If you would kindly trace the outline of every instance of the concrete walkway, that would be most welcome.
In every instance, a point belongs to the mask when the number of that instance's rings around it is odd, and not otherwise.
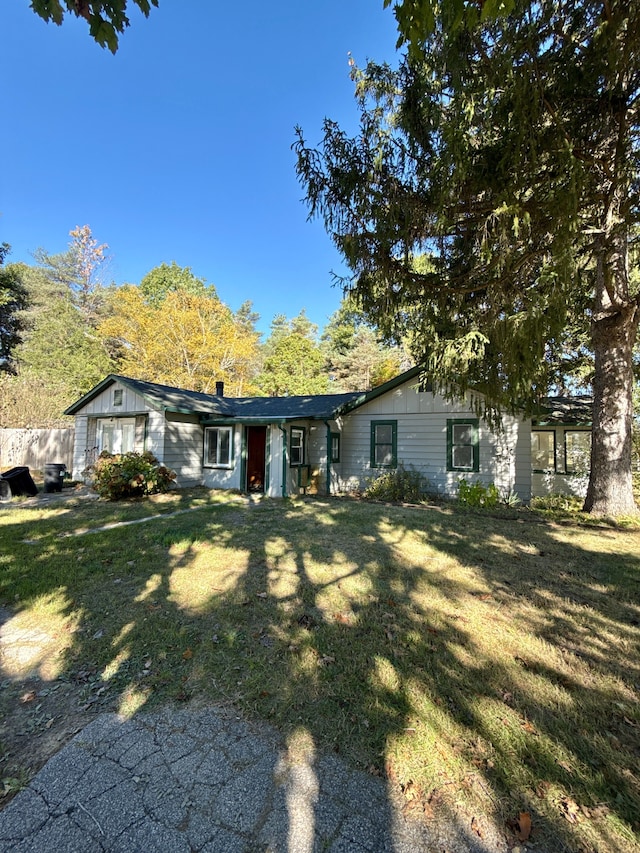
[[[304,735],[287,745],[268,725],[253,726],[225,709],[194,710],[177,708],[124,720],[110,713],[97,718],[46,764],[29,786],[0,813],[0,850],[21,853],[193,853],[383,853],[432,853],[484,853],[508,850],[502,835],[486,825],[481,833],[451,816],[436,826],[405,817],[399,804],[392,804],[384,781],[349,769],[336,756],[318,756]]]

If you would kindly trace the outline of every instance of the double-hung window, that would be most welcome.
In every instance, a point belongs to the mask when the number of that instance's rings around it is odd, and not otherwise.
[[[304,464],[305,458],[305,429],[298,427],[291,427],[290,434],[290,448],[289,452],[290,464],[292,466],[300,466]]]
[[[531,434],[531,454],[533,470],[537,472],[551,472],[555,470],[555,431],[551,430],[533,430]]]
[[[233,431],[232,427],[221,426],[217,427],[209,427],[205,428],[205,440],[204,463],[205,467],[217,467],[228,468],[232,466],[233,456]]]
[[[479,472],[479,419],[447,419],[447,470],[451,471],[472,472]]]
[[[372,468],[397,468],[397,421],[393,420],[380,421],[371,421],[370,462]]]

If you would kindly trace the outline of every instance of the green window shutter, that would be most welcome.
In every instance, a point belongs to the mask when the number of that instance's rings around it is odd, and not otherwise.
[[[393,420],[377,420],[371,422],[370,455],[370,464],[372,468],[397,468],[397,421]]]
[[[477,473],[479,469],[479,420],[471,418],[463,419],[447,419],[447,471],[455,471]]]

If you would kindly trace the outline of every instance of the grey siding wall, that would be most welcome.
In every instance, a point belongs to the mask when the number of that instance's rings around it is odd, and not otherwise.
[[[516,490],[521,500],[528,501],[531,495],[529,456],[528,424],[512,418],[505,419],[505,429],[503,435],[495,436],[484,422],[479,423],[479,472],[466,475],[460,472],[447,471],[447,418],[475,417],[471,401],[451,402],[432,392],[420,392],[408,382],[347,415],[343,423],[341,462],[333,468],[337,490],[346,491],[364,487],[368,478],[377,476],[383,471],[370,467],[370,433],[372,420],[397,420],[397,462],[418,470],[428,479],[431,490],[445,496],[455,496],[460,477],[483,482],[486,486],[494,481],[504,494]]]
[[[166,412],[165,417],[164,442],[164,450],[162,456],[158,456],[167,467],[177,472],[176,486],[183,487],[202,484],[203,474],[202,458],[203,454],[203,431],[196,415],[186,415]]]

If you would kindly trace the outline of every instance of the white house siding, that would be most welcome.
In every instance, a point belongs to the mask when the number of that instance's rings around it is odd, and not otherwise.
[[[588,475],[583,475],[575,474],[571,475],[548,472],[541,473],[537,472],[532,472],[532,496],[536,497],[540,497],[552,494],[572,495],[583,499],[586,495],[588,483]]]
[[[494,435],[488,434],[488,438],[492,451],[493,456],[491,460],[494,470],[493,481],[504,497],[511,493],[516,494],[522,502],[528,503],[532,495],[531,472],[531,420],[523,420],[508,416],[504,416],[502,420],[502,430]],[[481,449],[480,463],[482,468],[482,451]]]
[[[73,458],[73,477],[81,480],[84,469],[93,462],[96,450],[96,421],[100,418],[136,418],[136,451],[149,450],[158,460],[168,467],[173,467],[165,460],[165,413],[154,408],[141,396],[118,382],[115,382],[87,403],[76,417],[76,437]],[[122,391],[122,405],[114,405],[114,390]],[[141,417],[146,418],[146,423],[142,424]]]
[[[150,452],[163,464],[167,464],[164,457],[165,425],[165,417],[164,412],[149,409],[147,416],[145,446],[145,450]]]
[[[116,381],[87,403],[75,418],[76,438],[74,451],[73,478],[82,479],[84,469],[94,461],[96,440],[96,419],[101,418],[127,418],[145,416],[147,420],[145,427],[146,433],[141,447],[139,437],[143,430],[136,428],[136,449],[149,450],[163,463],[165,418],[163,412],[153,409],[145,399]],[[122,390],[122,401],[120,405],[114,405],[114,390]]]
[[[495,482],[504,494],[516,490],[521,500],[527,501],[531,497],[528,424],[507,418],[505,433],[500,438],[493,434],[481,419],[479,425],[479,472],[467,474],[447,471],[447,418],[476,417],[470,402],[450,402],[431,392],[419,392],[410,381],[345,415],[342,435],[341,464],[334,467],[338,491],[347,491],[364,487],[368,479],[378,477],[386,469],[370,468],[370,446],[371,424],[372,420],[397,420],[397,462],[418,471],[428,480],[429,489],[438,494],[455,496],[460,478],[479,480],[486,485]]]
[[[150,410],[150,405],[144,398],[119,383],[116,382],[106,388],[98,395],[87,403],[82,410],[82,415],[98,417],[116,416],[129,417],[135,414],[143,414]],[[114,390],[122,390],[122,405],[114,405]]]
[[[166,412],[165,416],[164,437],[164,450],[162,456],[158,456],[165,466],[177,472],[176,486],[181,487],[200,485],[203,479],[203,430],[197,415],[191,415]]]
[[[241,466],[242,450],[242,435],[243,427],[240,425],[235,425],[233,429],[233,462],[231,468],[215,468],[202,466],[202,482],[207,488],[216,489],[242,489],[241,476],[242,464]],[[202,461],[204,457],[204,435],[201,433],[200,444],[200,457]]]

